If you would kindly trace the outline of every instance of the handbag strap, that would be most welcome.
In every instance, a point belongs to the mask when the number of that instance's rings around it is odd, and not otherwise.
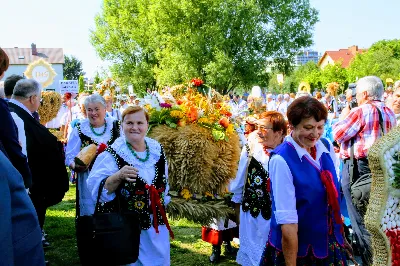
[[[379,118],[379,123],[382,135],[383,137],[385,134],[385,133],[383,125],[383,117],[381,112],[377,106],[371,103],[370,104],[377,110]]]
[[[350,141],[350,155],[349,172],[349,177],[350,177],[349,179],[351,184],[353,182],[354,168],[354,139],[353,137]]]
[[[247,142],[245,145],[246,150],[248,154],[248,156],[246,164],[245,179],[245,183],[243,187],[242,194],[242,196],[244,196],[245,190],[245,185],[247,181],[248,172],[249,168],[248,170],[252,157],[253,157],[252,152],[249,145],[248,144]]]
[[[76,217],[79,217],[80,215],[80,199],[79,182],[79,178],[76,176],[75,191],[76,189]],[[71,175],[77,175],[74,171],[71,171]]]
[[[100,183],[99,187],[98,192],[96,203],[94,214],[97,214],[99,209],[100,203],[100,197],[104,187],[105,183],[107,179],[108,178],[104,178]],[[118,196],[117,192],[115,192],[116,196],[116,199],[118,203],[118,212],[121,212],[120,200]]]

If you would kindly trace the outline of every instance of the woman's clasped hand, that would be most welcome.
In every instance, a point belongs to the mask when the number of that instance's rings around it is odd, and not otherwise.
[[[136,178],[138,177],[138,169],[135,168],[131,166],[124,166],[122,169],[117,172],[117,176],[120,181],[125,181],[123,180],[130,182],[136,182]]]

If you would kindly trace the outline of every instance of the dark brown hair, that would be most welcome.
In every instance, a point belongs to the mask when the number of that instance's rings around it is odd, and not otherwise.
[[[126,115],[127,115],[136,113],[142,111],[144,112],[146,119],[147,122],[149,122],[149,115],[145,109],[139,106],[130,106],[124,110],[122,114],[122,120],[123,122]]]
[[[318,122],[322,120],[327,120],[327,110],[323,103],[320,102],[316,99],[312,97],[308,96],[302,96],[293,101],[289,106],[287,111],[287,115],[289,123],[293,126],[297,126],[303,119],[307,119],[312,117]]]
[[[9,65],[9,58],[8,56],[3,49],[0,48],[0,76],[8,69]]]
[[[272,129],[274,132],[281,131],[282,131],[284,136],[288,135],[287,134],[287,123],[284,117],[280,112],[274,111],[267,111],[260,114],[259,119],[265,119],[269,120],[272,124]]]

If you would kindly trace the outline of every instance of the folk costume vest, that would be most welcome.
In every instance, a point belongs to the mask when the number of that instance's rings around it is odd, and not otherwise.
[[[294,147],[291,143],[285,142],[274,150],[273,155],[277,154],[283,157],[288,165],[293,177],[293,183],[295,188],[296,202],[296,206],[298,217],[298,257],[302,257],[306,256],[310,248],[313,255],[317,258],[324,258],[328,256],[328,236],[330,232],[334,235],[339,244],[343,246],[342,225],[336,223],[332,213],[328,205],[327,192],[321,180],[320,174],[324,170],[330,171],[334,185],[338,192],[340,188],[334,165],[329,153],[322,153],[320,160],[321,169],[319,169],[305,156],[300,160]],[[279,250],[283,250],[281,245],[282,235],[281,226],[276,223],[275,214],[275,205],[273,195],[272,197],[273,202],[272,206],[273,212],[271,222],[271,227],[269,241],[270,244]],[[326,142],[325,138],[320,141]],[[324,143],[325,147],[328,144]]]
[[[101,143],[99,143],[86,135],[82,133],[80,121],[76,125],[80,139],[81,139],[81,149],[90,145],[91,144],[99,145]],[[119,120],[115,120],[112,122],[111,137],[107,143],[104,143],[108,146],[110,146],[120,135],[120,129],[121,123]]]
[[[247,171],[246,181],[243,193],[242,209],[244,213],[245,212],[249,211],[253,218],[257,218],[260,213],[265,220],[269,220],[271,217],[271,205],[272,205],[270,197],[270,181],[268,173],[264,168],[261,163],[251,156],[251,152],[248,144],[245,145],[246,149],[250,157],[249,160]]]
[[[117,192],[117,196],[120,197],[122,210],[134,211],[138,213],[142,230],[147,230],[153,225],[157,232],[158,224],[162,225],[166,224],[164,200],[164,193],[167,183],[165,172],[165,162],[166,164],[164,153],[161,146],[161,155],[155,166],[155,177],[151,185],[147,184],[139,175],[135,183],[125,182],[120,186]],[[112,147],[108,147],[106,150],[113,156],[118,167],[120,169],[129,164],[120,156],[116,152]],[[157,193],[159,198],[160,204],[156,204],[156,199],[152,197],[152,193]],[[153,221],[151,221],[151,213],[153,215]],[[152,206],[148,205],[151,199]],[[163,211],[159,209],[163,207]],[[157,216],[154,217],[154,212]]]

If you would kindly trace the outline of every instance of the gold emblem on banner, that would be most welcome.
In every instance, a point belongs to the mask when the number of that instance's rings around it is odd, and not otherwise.
[[[29,64],[24,74],[27,78],[33,79],[35,80],[41,84],[43,88],[45,88],[52,84],[54,80],[54,78],[57,74],[56,73],[50,64],[46,61],[42,59],[40,59],[36,61]]]

